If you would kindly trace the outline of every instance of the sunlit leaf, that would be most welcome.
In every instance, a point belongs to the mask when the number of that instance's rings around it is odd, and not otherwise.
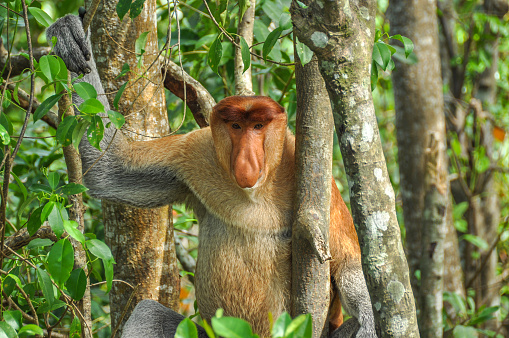
[[[117,129],[121,129],[122,127],[125,123],[125,119],[123,115],[115,111],[111,110],[108,111],[108,116],[110,120]]]
[[[123,83],[117,92],[114,99],[113,103],[116,110],[118,110],[118,104],[123,93],[125,89],[128,82]]]
[[[222,45],[220,40],[219,37],[212,43],[208,55],[208,64],[212,70],[216,73],[218,73],[218,69],[222,56]]]
[[[38,22],[45,27],[49,27],[53,22],[52,18],[45,12],[42,10],[38,8],[34,7],[29,7],[28,10],[33,16],[36,20]]]
[[[85,101],[89,99],[95,99],[97,98],[97,94],[96,90],[93,85],[87,82],[80,82],[73,85],[74,90],[75,90],[80,97]]]
[[[244,66],[243,72],[247,71],[249,68],[251,64],[251,56],[248,44],[247,43],[243,37],[241,37],[240,42],[241,47],[241,51],[242,59]]]
[[[198,336],[198,332],[195,324],[189,318],[185,318],[185,319],[181,321],[177,327],[175,338],[197,338]]]
[[[66,220],[63,222],[63,226],[66,232],[73,238],[79,242],[83,245],[85,245],[85,238],[81,231],[78,228],[78,224],[76,221],[70,220]]]
[[[101,150],[100,145],[101,140],[103,139],[104,133],[104,125],[100,116],[96,115],[92,117],[92,122],[88,129],[87,133],[87,137],[90,144],[99,150]]]
[[[403,43],[405,52],[405,56],[407,57],[411,54],[414,49],[414,45],[412,41],[408,38],[400,35],[401,34],[398,34],[393,36],[390,38],[395,39],[400,41]]]

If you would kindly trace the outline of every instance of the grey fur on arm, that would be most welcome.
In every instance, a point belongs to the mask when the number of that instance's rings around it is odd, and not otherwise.
[[[90,189],[88,193],[94,197],[131,205],[138,207],[156,207],[172,203],[176,200],[183,200],[188,192],[184,184],[177,179],[174,171],[170,168],[155,166],[140,168],[128,167],[125,163],[125,159],[129,154],[129,145],[121,132],[111,126],[105,129],[104,137],[100,144],[102,152],[91,146],[85,136],[80,144],[80,151],[82,159],[85,186]],[[97,93],[97,98],[104,106],[106,112],[111,109],[100,79],[94,59],[91,46],[90,38],[85,35],[80,18],[74,15],[65,15],[48,28],[46,33],[48,41],[51,41],[53,36],[58,37],[54,50],[55,54],[61,57],[71,72],[74,83],[87,82],[93,85]],[[73,101],[76,115],[81,114],[77,108],[84,100],[77,93],[73,93]],[[102,113],[104,125],[110,121]],[[82,73],[82,78],[75,79]]]

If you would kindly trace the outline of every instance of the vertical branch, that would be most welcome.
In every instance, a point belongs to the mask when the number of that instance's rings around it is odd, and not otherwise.
[[[251,67],[244,72],[244,65],[242,58],[241,48],[237,46],[234,46],[235,50],[234,62],[235,92],[236,95],[254,95],[252,83],[252,76]],[[237,40],[237,44],[240,45],[240,37],[243,37],[248,45],[250,47],[253,43],[253,35],[254,23],[256,0],[250,0],[250,6],[245,13],[238,25],[237,32],[238,35]]]
[[[446,232],[446,213],[448,202],[448,186],[444,164],[444,156],[441,156],[440,144],[441,136],[430,133],[430,146],[426,149],[425,170],[425,184],[426,188],[422,218],[422,222],[424,230],[422,234],[421,275],[420,299],[421,308],[419,321],[421,337],[439,338],[443,335],[442,321],[444,261],[444,244]]]
[[[331,184],[332,172],[333,121],[329,98],[315,58],[303,67],[295,52],[296,66],[297,98],[296,142],[296,178],[295,219],[292,230],[292,316],[309,312],[313,319],[313,337],[328,337],[328,312],[330,297],[329,236]]]
[[[71,145],[62,148],[67,168],[69,183],[82,184],[82,165],[80,156],[73,146]],[[87,277],[87,288],[84,296],[78,305],[79,310],[83,317],[82,328],[82,337],[91,338],[90,331],[85,328],[92,328],[91,311],[91,300],[89,282]],[[83,198],[82,193],[75,195],[69,195],[69,201],[70,205],[69,212],[69,218],[77,222],[79,231],[84,232],[84,216],[85,208],[83,204]],[[88,277],[87,268],[87,257],[81,243],[71,238],[70,239],[74,249],[75,261],[74,269],[83,269]],[[70,92],[59,99],[59,121],[61,121],[63,116],[70,116],[74,114]],[[71,78],[69,72],[68,85],[71,88]]]

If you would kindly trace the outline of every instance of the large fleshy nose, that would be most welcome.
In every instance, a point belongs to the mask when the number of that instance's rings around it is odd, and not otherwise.
[[[263,141],[258,139],[255,137],[244,136],[233,150],[232,155],[233,173],[238,185],[242,188],[249,188],[253,187],[261,176],[264,162]]]

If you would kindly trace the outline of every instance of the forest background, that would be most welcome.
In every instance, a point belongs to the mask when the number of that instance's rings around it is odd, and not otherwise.
[[[506,1],[484,0],[440,1],[436,3],[380,0],[377,4],[371,79],[374,106],[390,180],[395,192],[396,209],[423,336],[503,336],[508,329],[509,293],[509,143],[506,138],[509,122],[509,18]],[[101,133],[101,125],[93,114],[79,121],[65,117],[65,95],[59,94],[68,82],[64,66],[50,54],[44,31],[54,20],[69,13],[77,14],[80,3],[71,0],[26,2],[17,0],[0,2],[0,29],[3,43],[0,49],[0,68],[2,72],[0,125],[2,184],[0,214],[3,255],[0,259],[2,319],[0,329],[6,336],[35,334],[56,336],[78,335],[108,337],[117,333],[133,305],[142,298],[153,298],[190,316],[195,312],[192,281],[193,264],[197,254],[197,221],[182,205],[148,211],[115,205],[89,198],[79,181],[77,158],[73,148],[85,133],[93,143]],[[170,129],[181,134],[206,125],[207,110],[224,96],[251,92],[272,97],[287,109],[290,129],[295,130],[297,106],[297,87],[290,1],[272,0],[253,2],[210,2],[209,10],[201,0],[172,3],[160,1],[103,1],[91,22],[93,50],[112,107],[122,113],[134,111],[124,118],[114,111],[109,118],[134,139],[165,136]],[[351,201],[339,142],[334,135],[332,173],[347,204]],[[240,10],[252,16],[254,41],[244,34],[238,20]],[[297,40],[298,56],[304,64],[313,54]],[[77,87],[78,93],[94,98],[88,88]],[[28,53],[27,27],[30,33],[33,52]],[[411,39],[415,50],[408,56],[410,42],[397,34]],[[154,273],[150,266],[165,266]],[[438,210],[436,215],[426,214],[425,210]],[[445,150],[444,158],[432,154]],[[34,56],[33,73],[29,60]],[[423,313],[441,317],[426,318]],[[249,59],[247,47],[254,53]]]

